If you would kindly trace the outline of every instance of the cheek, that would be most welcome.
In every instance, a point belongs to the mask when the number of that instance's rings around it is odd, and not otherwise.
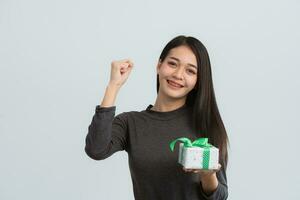
[[[190,87],[194,87],[195,86],[197,81],[197,77],[193,77],[193,78],[186,79],[187,81],[187,85]]]
[[[163,65],[162,65],[159,71],[159,74],[163,77],[170,76],[172,73],[172,69],[170,67]]]

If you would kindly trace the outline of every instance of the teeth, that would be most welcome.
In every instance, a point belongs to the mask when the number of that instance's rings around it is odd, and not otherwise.
[[[182,86],[178,84],[170,81],[167,81],[172,85],[173,85],[177,87],[181,87]]]

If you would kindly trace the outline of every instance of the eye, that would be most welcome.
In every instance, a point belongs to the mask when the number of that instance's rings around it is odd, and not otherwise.
[[[196,72],[192,70],[189,69],[187,70],[189,73],[196,74]]]
[[[174,62],[169,62],[167,63],[173,66],[177,64]]]

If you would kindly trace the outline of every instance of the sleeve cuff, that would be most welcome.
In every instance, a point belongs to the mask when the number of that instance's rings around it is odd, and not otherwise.
[[[104,107],[99,106],[101,105],[97,105],[95,109],[95,111],[96,113],[105,112],[115,111],[116,110],[116,106]]]

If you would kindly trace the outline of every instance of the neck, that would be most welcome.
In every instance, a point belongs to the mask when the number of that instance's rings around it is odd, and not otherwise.
[[[162,98],[162,97],[159,93],[156,99],[155,103],[151,109],[152,110],[162,112],[166,112],[174,110],[183,106],[185,103],[186,98],[178,99],[174,99]]]

